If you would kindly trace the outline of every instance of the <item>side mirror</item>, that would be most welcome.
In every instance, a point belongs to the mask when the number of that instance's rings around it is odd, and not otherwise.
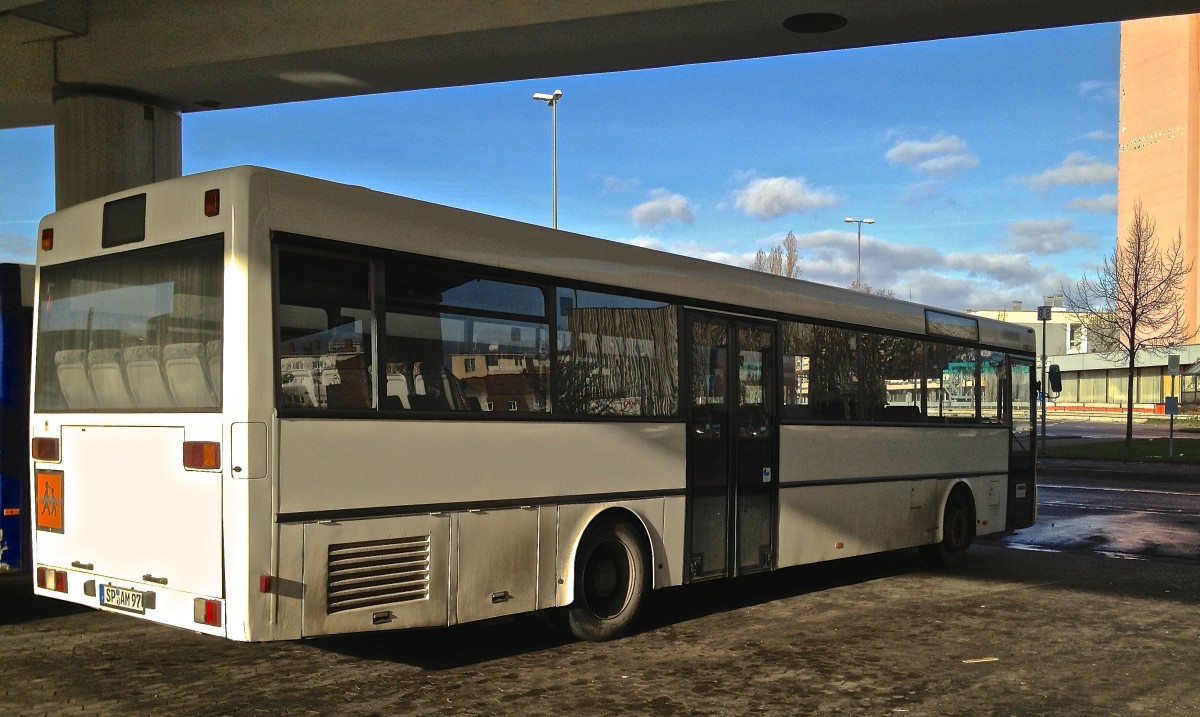
[[[1051,392],[1056,393],[1062,393],[1062,384],[1060,368],[1057,364],[1051,364],[1048,368],[1048,380]]]

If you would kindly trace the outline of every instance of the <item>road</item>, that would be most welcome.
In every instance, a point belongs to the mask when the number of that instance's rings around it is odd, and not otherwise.
[[[1126,425],[1124,419],[1114,414],[1106,420],[1059,420],[1051,414],[1045,426],[1047,438],[1051,440],[1083,438],[1087,439],[1120,440],[1124,438]],[[1167,438],[1171,430],[1169,424],[1134,422],[1134,438]],[[1175,438],[1198,439],[1200,435],[1192,431],[1183,432],[1180,425],[1175,426]],[[1189,426],[1195,424],[1189,420]]]
[[[1130,474],[1100,480],[1045,472],[1039,477],[1037,522],[1034,526],[993,541],[1009,547],[1052,550],[1084,550],[1117,557],[1141,558],[1156,557],[1200,562],[1200,484],[1187,480],[1155,478]]]

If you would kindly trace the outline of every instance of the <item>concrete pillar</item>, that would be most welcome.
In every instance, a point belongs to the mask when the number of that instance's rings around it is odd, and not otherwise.
[[[181,115],[176,111],[157,107],[140,100],[93,93],[60,92],[55,100],[55,164],[56,204],[59,209],[114,192],[160,180],[177,177],[182,174]]]

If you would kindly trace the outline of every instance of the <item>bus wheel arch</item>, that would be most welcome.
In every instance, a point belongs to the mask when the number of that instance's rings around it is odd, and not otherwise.
[[[943,506],[940,519],[941,539],[936,543],[920,546],[918,550],[923,561],[932,567],[947,568],[956,567],[962,560],[974,539],[976,532],[976,513],[974,495],[968,483],[960,481],[948,491]]]
[[[576,545],[572,565],[570,605],[559,609],[558,622],[569,633],[579,639],[590,641],[611,640],[628,634],[634,625],[652,585],[652,553],[649,535],[641,519],[630,510],[611,508],[600,513],[591,520]]]

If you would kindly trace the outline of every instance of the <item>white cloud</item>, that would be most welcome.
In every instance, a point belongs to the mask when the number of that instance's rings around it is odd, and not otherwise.
[[[1045,267],[1036,267],[1027,255],[1019,254],[950,253],[946,258],[946,267],[965,273],[968,277],[984,277],[1003,284],[1030,284],[1045,276],[1046,272]]]
[[[622,194],[631,192],[637,189],[641,183],[639,179],[630,179],[611,176],[606,176],[601,179],[603,193],[608,194]]]
[[[678,194],[671,193],[665,189],[659,189],[651,190],[651,199],[634,207],[629,213],[636,226],[647,228],[652,228],[672,219],[688,224],[693,223],[695,218],[694,212],[686,198]]]
[[[950,177],[979,166],[979,158],[970,151],[966,142],[958,136],[940,133],[927,140],[899,140],[885,154],[885,158],[891,163],[911,166],[916,172],[939,177]]]
[[[887,160],[896,164],[913,164],[933,156],[951,154],[960,154],[968,151],[966,142],[957,136],[940,133],[928,140],[905,140],[897,142],[885,155]]]
[[[944,252],[932,247],[890,243],[870,234],[862,236],[862,281],[878,290],[891,290],[897,298],[955,309],[994,309],[1008,307],[1016,299],[1035,306],[1045,295],[1054,293],[1071,280],[1050,263],[1043,263],[1035,252]],[[858,264],[857,233],[837,229],[797,235],[803,279],[833,286],[847,287],[854,281]],[[623,241],[679,254],[742,267],[751,266],[754,251],[742,252],[690,242],[661,242],[643,237]],[[1017,224],[1011,230],[1014,235],[1037,235],[1051,232],[1057,227],[1062,235],[1071,236],[1069,221],[1064,224],[1030,222]],[[779,236],[773,235],[747,246],[769,246],[778,243]]]
[[[1076,91],[1080,96],[1092,99],[1104,99],[1102,100],[1115,99],[1118,97],[1118,91],[1117,84],[1112,81],[1089,80],[1081,83],[1076,87]]]
[[[964,171],[978,167],[979,161],[975,155],[968,153],[952,154],[933,157],[916,164],[915,167],[918,171],[937,176],[954,176]]]
[[[1088,247],[1099,243],[1096,237],[1071,231],[1074,225],[1073,221],[1066,219],[1055,220],[1035,220],[1016,222],[1008,226],[1011,234],[1009,242],[1016,251],[1041,255],[1059,254],[1083,247]]]
[[[802,213],[808,210],[831,206],[840,200],[831,190],[812,188],[804,177],[776,177],[755,180],[734,192],[734,204],[743,211],[762,220],[768,220],[791,213]]]
[[[1103,162],[1085,153],[1075,152],[1067,156],[1059,166],[1044,171],[1026,179],[1034,187],[1040,189],[1056,186],[1085,185],[1103,184],[1115,182],[1117,178],[1117,165]]]
[[[1095,130],[1082,135],[1083,139],[1098,141],[1111,141],[1116,139],[1117,137],[1116,133],[1108,130]]]
[[[1107,194],[1092,198],[1080,197],[1073,200],[1068,204],[1068,208],[1075,211],[1080,211],[1096,213],[1113,214],[1117,213],[1117,197],[1113,194]]]

